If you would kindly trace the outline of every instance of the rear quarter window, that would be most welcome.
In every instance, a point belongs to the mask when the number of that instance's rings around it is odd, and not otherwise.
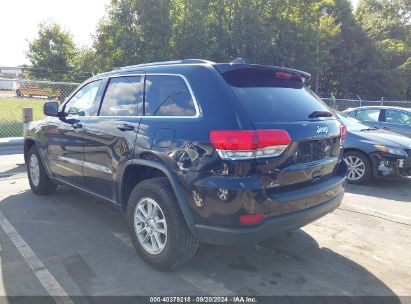
[[[227,83],[231,86],[235,94],[247,113],[251,120],[257,122],[265,122],[269,121],[284,122],[309,120],[309,115],[316,111],[330,111],[326,105],[309,89],[305,87],[301,79],[298,75],[294,75],[288,78],[277,77],[276,70],[246,68],[227,72],[222,74]]]

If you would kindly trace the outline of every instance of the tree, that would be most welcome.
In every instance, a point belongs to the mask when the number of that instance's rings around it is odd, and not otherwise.
[[[30,76],[37,79],[53,80],[60,81],[70,79],[70,72],[71,64],[76,54],[76,48],[71,35],[67,31],[63,30],[59,24],[54,22],[40,23],[37,38],[29,42],[29,49],[26,55],[31,62],[31,66],[29,69]]]
[[[115,0],[111,0],[106,15],[98,24],[92,48],[76,48],[70,35],[54,23],[41,25],[38,39],[30,43],[28,56],[33,64],[31,74],[38,78],[81,81],[93,74],[118,67],[148,62],[188,58],[202,58],[220,62],[226,62],[240,56],[248,62],[293,67],[313,74],[313,84],[318,73],[320,95],[329,97],[332,92],[336,97],[389,98],[411,98],[411,0],[360,0],[358,8],[354,15],[350,0]],[[327,14],[321,13],[326,6]]]
[[[379,64],[373,69],[379,74],[371,80],[378,82],[375,93],[385,97],[402,99],[408,97],[411,89],[410,67],[408,62],[411,61],[411,27],[410,14],[411,10],[409,0],[361,0],[356,13],[356,17],[360,25],[369,38],[370,37],[378,52],[378,58]]]
[[[69,74],[69,78],[73,81],[78,82],[82,82],[88,78],[94,75],[104,71],[104,70],[100,69],[99,65],[98,58],[94,49],[85,47],[81,47],[76,50],[76,55],[73,59],[72,63],[72,67]]]
[[[127,65],[131,65],[149,61],[163,60],[169,56],[168,46],[171,34],[171,23],[169,18],[170,6],[170,0],[160,0],[156,1],[148,0],[112,0],[108,10],[107,16],[99,23],[93,45],[100,60],[100,64],[102,68],[107,69]]]

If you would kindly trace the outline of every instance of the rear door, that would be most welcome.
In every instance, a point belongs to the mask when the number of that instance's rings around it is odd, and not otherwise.
[[[384,129],[387,129],[392,131],[406,136],[411,137],[411,114],[401,110],[397,109],[385,109],[383,114],[382,125]]]
[[[170,74],[147,74],[146,79],[144,106],[145,114],[142,119],[137,138],[135,150],[136,157],[151,160],[161,159],[165,162],[169,162],[170,157],[180,149],[184,151],[187,141],[197,139],[197,135],[196,128],[198,128],[199,109],[193,93],[187,80],[182,75]],[[185,155],[183,154],[179,157],[174,156],[173,158],[180,158],[178,165],[182,168],[187,165]],[[176,164],[167,163],[173,166]]]
[[[340,159],[340,125],[329,109],[315,94],[305,87],[303,78],[297,74],[269,69],[255,68],[244,68],[222,73],[225,79],[232,88],[242,106],[257,130],[272,129],[287,130],[292,140],[291,144],[283,154],[277,157],[257,159],[257,169],[267,190],[274,190],[289,187],[293,187],[306,183],[323,180],[332,177],[336,166]]]
[[[118,182],[120,173],[126,161],[132,158],[135,141],[141,119],[138,106],[142,104],[144,87],[144,72],[137,74],[115,77],[107,80],[106,88],[104,92],[98,116],[91,117],[86,121],[84,131],[84,174],[87,188],[91,191],[99,194],[112,201],[116,201],[119,186]]]

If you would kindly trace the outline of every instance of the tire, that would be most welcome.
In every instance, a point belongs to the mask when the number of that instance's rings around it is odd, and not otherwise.
[[[367,155],[359,151],[349,151],[344,153],[343,157],[348,167],[347,178],[347,182],[353,184],[364,184],[370,181],[373,175],[372,165],[370,160]]]
[[[29,150],[27,156],[27,170],[30,187],[35,194],[42,195],[52,194],[56,189],[57,185],[51,181],[46,171],[36,146],[34,144]]]
[[[141,182],[135,186],[130,195],[127,207],[127,217],[130,235],[131,239],[136,251],[142,258],[146,262],[157,269],[169,271],[188,262],[195,254],[197,250],[199,242],[192,234],[186,223],[172,189],[166,178],[153,178]],[[148,214],[150,204],[157,207],[150,210],[157,210],[151,212],[152,222],[142,215],[141,208]],[[153,244],[153,237],[157,248]],[[147,239],[145,244],[143,239]],[[153,235],[150,237],[149,232]],[[156,241],[159,237],[160,241]]]

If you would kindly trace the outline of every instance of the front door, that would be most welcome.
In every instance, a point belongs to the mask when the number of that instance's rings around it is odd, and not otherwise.
[[[377,108],[368,108],[366,109],[361,109],[357,111],[356,116],[355,118],[361,121],[363,121],[369,125],[370,125],[377,128],[382,128],[380,120],[381,114],[381,110]]]
[[[65,114],[65,118],[50,118],[49,123],[45,129],[44,135],[47,137],[48,147],[48,158],[52,174],[56,177],[73,184],[81,186],[84,185],[84,180],[82,168],[84,159],[83,142],[83,130],[85,122],[88,116],[93,115],[96,97],[102,81],[98,80],[87,84],[78,90],[64,106],[62,110]]]

